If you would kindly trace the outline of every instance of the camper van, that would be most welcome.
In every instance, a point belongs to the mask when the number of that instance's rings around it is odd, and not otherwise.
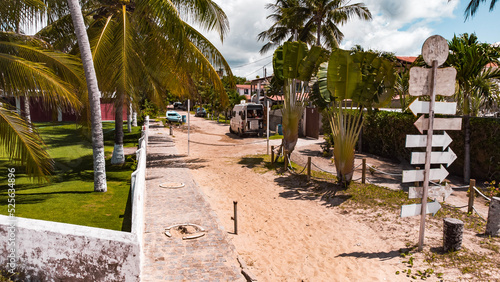
[[[264,110],[263,105],[259,104],[251,103],[247,103],[243,100],[241,104],[235,105],[231,113],[230,128],[230,133],[237,133],[241,137],[247,134],[256,134],[259,136],[263,136],[264,128]]]

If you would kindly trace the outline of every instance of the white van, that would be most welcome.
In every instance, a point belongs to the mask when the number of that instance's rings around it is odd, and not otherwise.
[[[230,128],[230,133],[237,133],[241,137],[246,134],[256,134],[261,137],[264,131],[264,110],[263,105],[259,104],[251,103],[246,103],[243,100],[241,104],[235,105],[231,113]]]

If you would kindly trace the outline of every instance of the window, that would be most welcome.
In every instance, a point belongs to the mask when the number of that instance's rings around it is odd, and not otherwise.
[[[248,92],[248,89],[244,89],[244,94],[248,94],[249,90]]]

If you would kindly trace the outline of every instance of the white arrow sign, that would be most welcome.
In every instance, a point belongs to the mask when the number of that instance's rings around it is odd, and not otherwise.
[[[406,148],[425,147],[426,147],[427,139],[427,135],[407,135],[406,138]],[[450,136],[449,136],[445,131],[443,135],[433,135],[432,140],[432,147],[442,147],[443,150],[451,144],[452,140]]]
[[[428,68],[416,67],[412,67],[410,71],[409,92],[411,96],[417,96],[430,95],[431,81],[431,77],[432,69]],[[452,67],[447,68],[437,69],[437,75],[436,82],[437,80],[435,91],[436,95],[449,96],[454,95],[455,91],[455,84],[456,70]]]
[[[421,204],[412,204],[408,205],[403,205],[401,209],[401,218],[406,217],[420,215],[422,209]],[[428,203],[427,202],[426,209],[426,214],[432,213],[434,216],[441,207],[441,205],[436,201]]]
[[[433,129],[436,130],[461,130],[462,119],[460,118],[434,118],[434,122]],[[424,117],[424,115],[423,115],[413,124],[418,128],[419,132],[423,134],[423,131],[429,129],[429,119]]]
[[[403,173],[403,178],[402,182],[404,183],[409,182],[414,182],[418,181],[420,182],[424,180],[424,171],[426,170],[404,170]],[[430,169],[429,174],[429,180],[439,180],[439,182],[442,182],[448,175],[449,174],[447,170],[441,164],[440,168],[436,169]]]
[[[455,102],[435,102],[435,105],[434,110],[435,114],[445,114],[452,115],[456,114],[457,103]],[[414,102],[409,105],[409,108],[415,116],[420,113],[429,113],[429,106],[430,102],[426,101],[415,100]]]
[[[438,152],[431,152],[431,158],[430,163],[433,164],[438,164],[440,163],[447,164],[447,167],[456,160],[457,156],[451,149],[452,148],[448,148],[448,151]],[[411,164],[425,164],[425,157],[426,153],[424,152],[412,152],[411,159]]]
[[[448,185],[436,186],[429,186],[428,193],[428,197],[434,199],[443,198],[443,200],[445,200],[452,194],[453,190],[450,185],[446,184]],[[418,198],[422,198],[423,192],[423,187],[409,187],[409,198],[411,199]]]

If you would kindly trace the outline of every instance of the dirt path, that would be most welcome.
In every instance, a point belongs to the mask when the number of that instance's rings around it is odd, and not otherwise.
[[[266,142],[259,138],[241,138],[229,133],[229,126],[191,116],[189,155],[185,159],[197,182],[227,231],[233,232],[233,201],[238,201],[238,235],[229,235],[239,254],[246,262],[253,273],[262,281],[406,281],[405,277],[395,275],[396,271],[401,270],[401,260],[398,250],[405,245],[405,240],[418,241],[418,227],[405,228],[402,236],[392,234],[397,227],[386,226],[382,223],[362,221],[359,216],[347,213],[341,206],[333,206],[306,194],[295,188],[299,183],[290,183],[286,175],[278,176],[272,172],[262,173],[255,172],[251,161],[240,160],[245,156],[267,153]],[[330,171],[334,170],[328,159],[318,157],[321,141],[299,139],[292,161],[305,162],[308,156],[315,156],[313,163],[319,168]],[[176,128],[174,132],[174,140],[180,154],[188,154],[187,131]],[[370,156],[366,156],[369,163],[385,171],[400,172],[401,166]],[[387,176],[386,179],[371,178],[372,183],[379,182],[397,186],[401,181]],[[363,156],[357,156],[356,165],[360,163]],[[271,144],[279,144],[282,140],[274,140]],[[361,177],[355,174],[354,179]]]

